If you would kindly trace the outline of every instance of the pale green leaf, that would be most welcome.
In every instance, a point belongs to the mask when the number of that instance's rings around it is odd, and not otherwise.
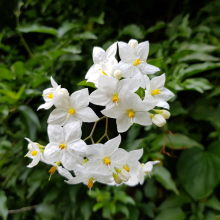
[[[17,27],[17,30],[24,33],[28,33],[33,32],[42,33],[49,34],[57,36],[57,30],[51,27],[44,26],[35,24],[28,26]]]
[[[94,83],[89,82],[85,82],[87,81],[85,80],[81,82],[76,85],[83,86],[87,86],[97,89],[94,84]]]
[[[8,215],[8,211],[7,204],[6,205],[7,198],[5,192],[2,190],[0,190],[0,216],[4,219],[2,220],[6,220]]]

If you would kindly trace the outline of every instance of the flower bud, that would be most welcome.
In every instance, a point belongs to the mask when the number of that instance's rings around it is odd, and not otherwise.
[[[64,88],[60,88],[57,92],[60,96],[61,95],[69,96],[69,94],[68,90]]]
[[[115,180],[115,181],[117,184],[121,184],[122,182],[122,181],[118,176]]]
[[[166,123],[166,121],[162,115],[160,114],[155,114],[152,119],[152,121],[155,125],[159,127],[163,127]]]
[[[123,182],[127,182],[129,180],[130,176],[128,172],[124,169],[121,169],[121,171],[118,175],[118,176]]]
[[[162,111],[161,115],[165,118],[163,119],[169,119],[170,117],[170,112],[166,110],[162,110]]]
[[[28,145],[28,150],[33,150],[32,144],[30,142]]]
[[[121,70],[115,70],[113,75],[116,79],[120,80],[122,78],[122,74]]]
[[[138,41],[134,39],[131,39],[128,43],[128,44],[131,48],[135,49],[138,44]]]

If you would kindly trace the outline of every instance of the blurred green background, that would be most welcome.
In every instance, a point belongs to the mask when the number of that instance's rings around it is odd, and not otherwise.
[[[220,219],[220,160],[220,104],[220,0],[211,1],[167,0],[148,1],[117,0],[113,1],[101,0],[65,0],[25,0],[22,6],[15,0],[0,0],[0,219],[66,220],[71,219],[81,220],[98,219],[143,220],[147,219],[164,220],[193,220]],[[133,125],[128,132],[122,134],[122,147],[129,151],[134,149],[145,148],[141,162],[158,159],[162,162],[153,169],[152,178],[146,178],[145,184],[134,187],[121,186],[117,188],[96,183],[89,197],[87,186],[82,184],[76,185],[65,184],[63,177],[55,173],[48,182],[50,166],[41,163],[32,169],[25,168],[31,161],[23,156],[27,153],[27,143],[23,137],[27,137],[43,145],[47,144],[47,119],[51,110],[35,111],[43,101],[41,94],[44,89],[50,87],[50,75],[71,93],[84,87],[76,85],[81,81],[92,64],[92,52],[94,45],[106,49],[116,40],[128,42],[132,37],[140,42],[150,40],[150,51],[148,60],[164,58],[155,63],[162,71],[156,75],[166,72],[166,86],[177,95],[170,102],[171,117],[164,128],[158,128],[154,125],[146,127]],[[115,119],[109,119],[109,137],[114,138],[117,134]],[[94,137],[95,142],[103,135],[104,120],[97,127]],[[93,123],[83,123],[83,138],[87,137],[92,129]],[[99,116],[101,108],[91,105]]]

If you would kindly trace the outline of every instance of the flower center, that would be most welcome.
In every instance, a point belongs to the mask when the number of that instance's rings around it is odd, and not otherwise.
[[[104,156],[103,161],[107,166],[110,165],[111,165],[111,161],[110,161],[109,157],[105,157]]]
[[[161,94],[161,91],[158,89],[154,89],[156,90],[151,91],[151,95],[153,96],[156,95]]]
[[[128,114],[130,119],[133,119],[134,117],[135,116],[133,111],[131,109]]]
[[[69,119],[67,118],[75,113],[75,109],[72,108],[68,110],[68,114],[66,118],[67,119]]]
[[[53,99],[53,94],[51,93],[49,93],[47,97],[51,99]]]
[[[37,151],[35,150],[31,152],[32,156],[36,156],[37,155]]]
[[[130,169],[126,163],[123,167],[128,173],[130,170]]]
[[[116,104],[118,107],[118,100],[119,102],[118,94],[117,94],[113,95],[113,97],[112,102]]]
[[[103,75],[107,75],[103,70],[102,71]]]
[[[62,144],[58,147],[62,150],[66,148],[66,145],[64,144]]]
[[[88,158],[84,159],[84,160],[82,164],[83,165],[84,165],[88,162]]]
[[[92,188],[93,186],[93,178],[90,178],[88,182],[88,188]]]
[[[140,59],[136,59],[138,60],[134,61],[133,65],[136,66],[141,64],[141,60]]]

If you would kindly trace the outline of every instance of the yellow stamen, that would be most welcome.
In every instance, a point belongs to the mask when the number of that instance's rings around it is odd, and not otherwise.
[[[84,159],[84,160],[82,164],[83,165],[84,165],[88,162],[88,158]]]
[[[66,148],[65,144],[62,144],[58,147],[62,150]]]
[[[102,71],[103,75],[107,75],[103,70]]]
[[[112,164],[111,163],[111,162],[109,158],[107,156],[104,160],[104,162],[107,166]]]
[[[154,89],[156,90],[151,91],[151,95],[153,96],[156,95],[161,94],[161,91],[158,89]]]
[[[94,179],[90,178],[88,184],[88,188],[92,188],[93,186],[93,180]]]
[[[32,156],[36,156],[37,155],[37,151],[35,150],[31,152]]]
[[[53,94],[51,93],[49,93],[47,97],[51,99],[53,99]]]
[[[129,111],[129,113],[128,114],[130,119],[133,119],[134,117],[135,116],[133,111]]]
[[[54,174],[56,170],[56,166],[55,166],[51,167],[51,169],[49,171],[50,175],[49,180],[50,181],[52,174]]]
[[[67,118],[75,113],[75,109],[72,108],[68,110],[68,114],[66,118],[67,120]]]
[[[122,167],[128,172],[130,171],[130,169],[127,164]]]
[[[141,60],[139,59],[138,59],[132,64],[135,66],[140,65],[141,64]]]
[[[118,101],[119,101],[117,93],[116,95],[113,95],[113,97],[112,102],[116,104],[118,107]]]
[[[149,177],[150,179],[151,177],[149,172],[145,172]]]

